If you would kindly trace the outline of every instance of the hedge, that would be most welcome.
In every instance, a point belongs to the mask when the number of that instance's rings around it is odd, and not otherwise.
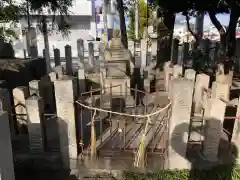
[[[234,166],[220,166],[213,168],[210,170],[163,170],[158,172],[140,173],[133,172],[127,171],[123,173],[123,180],[240,180],[240,167]]]

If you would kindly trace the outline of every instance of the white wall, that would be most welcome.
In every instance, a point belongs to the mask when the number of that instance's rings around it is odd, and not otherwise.
[[[92,14],[92,4],[91,0],[73,0],[73,6],[69,8],[70,14],[75,15],[84,15],[91,16]],[[49,11],[49,9],[48,8],[44,8],[44,13],[47,15],[53,15],[53,13]],[[25,1],[19,0],[15,0],[16,2],[16,4],[21,4]],[[31,14],[35,14],[37,13],[33,13]]]

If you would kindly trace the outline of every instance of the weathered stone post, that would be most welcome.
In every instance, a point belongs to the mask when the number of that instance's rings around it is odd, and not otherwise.
[[[80,60],[80,63],[83,63],[84,61],[84,43],[83,39],[78,39],[77,42],[77,46],[78,56]]]
[[[60,140],[60,150],[63,163],[64,167],[68,169],[71,168],[72,164],[71,165],[71,160],[76,160],[77,158],[77,151],[76,136],[75,115],[75,99],[74,95],[76,91],[74,83],[72,78],[70,77],[64,77],[67,79],[65,79],[54,81],[55,94],[56,104],[56,109],[58,120],[58,124]]]
[[[235,119],[233,131],[232,135],[232,139],[231,140],[234,145],[235,147],[236,145],[237,151],[237,157],[235,157],[236,161],[236,164],[240,164],[240,152],[239,154],[240,150],[240,119],[239,121],[240,115],[240,96],[238,99],[238,103],[236,115],[237,119]]]
[[[195,81],[196,73],[196,71],[192,69],[186,69],[185,72],[184,77],[190,80],[191,80]]]
[[[165,91],[168,92],[169,90],[169,83],[172,78],[172,73],[173,69],[174,68],[170,67],[171,63],[170,61],[166,62],[165,61],[164,68],[164,81]]]
[[[146,67],[147,63],[146,65],[147,61],[147,53],[148,55],[147,48],[147,39],[141,39],[140,43],[141,51],[140,50],[141,57],[141,62],[140,67],[144,67],[142,68]]]
[[[29,82],[29,89],[30,97],[32,95],[36,95],[40,97],[41,95],[40,96],[41,85],[40,80],[33,80]]]
[[[55,81],[57,78],[57,74],[55,72],[52,72],[48,73],[48,76],[51,82]]]
[[[61,65],[60,56],[60,50],[56,48],[54,50],[54,58],[55,66],[57,66]]]
[[[27,43],[28,55],[32,58],[36,58],[38,57],[38,53],[37,42],[36,29],[33,27],[31,27],[29,32],[27,32]]]
[[[91,42],[89,42],[88,45],[89,59],[88,60],[90,65],[93,66],[95,65],[94,48],[94,44]]]
[[[54,90],[53,83],[56,79],[56,73],[54,72],[53,72],[49,73],[49,74],[42,77],[40,82],[41,84],[42,96],[44,100],[44,104],[45,108],[47,111],[48,112],[55,112],[55,107],[54,96],[53,92]]]
[[[16,118],[17,122],[21,124],[26,124],[27,119],[26,104],[26,100],[29,96],[29,92],[28,87],[22,86],[20,86],[13,89],[14,107],[15,105]]]
[[[174,39],[172,44],[171,53],[171,60],[174,65],[178,63],[178,54],[179,40],[178,39]]]
[[[72,65],[72,53],[71,46],[70,45],[66,45],[65,48],[65,52],[66,66],[66,74],[68,75],[72,75],[73,74]]]
[[[3,180],[15,180],[14,164],[13,159],[12,146],[10,129],[9,124],[9,119],[8,112],[4,111],[1,108],[0,113],[0,147],[1,151],[0,156],[0,170],[1,168],[0,175],[0,179]]]
[[[208,75],[204,74],[198,74],[196,77],[195,90],[194,90],[193,107],[194,107],[193,109],[194,113],[196,113],[198,114],[202,112],[201,109],[202,111],[203,106],[204,96],[208,95],[207,94],[206,90],[208,90],[208,89],[210,78]]]
[[[78,80],[79,94],[80,94],[86,91],[86,87],[85,76],[85,70],[83,69],[78,69]]]
[[[206,105],[204,116],[204,134],[203,153],[204,157],[208,160],[214,162],[218,160],[218,152],[221,135],[223,127],[224,116],[225,114],[226,104],[219,99],[218,99],[212,98],[214,99],[208,99]]]
[[[181,65],[177,65],[177,64],[173,66],[173,79],[177,78],[182,77],[183,71],[183,69]]]
[[[8,115],[9,121],[9,125],[12,137],[14,137],[16,135],[16,131],[15,126],[14,119],[12,115],[12,108],[11,103],[10,94],[8,90],[9,89],[4,88],[0,88],[0,101],[2,104],[2,110],[5,111],[9,113]],[[1,108],[0,110],[1,112]]]
[[[198,74],[196,78],[194,93],[193,100],[193,113],[195,116],[199,116],[202,117],[204,111],[203,110],[204,106],[206,103],[208,96],[208,89],[209,81],[210,77],[208,75],[204,74]],[[191,123],[191,133],[189,138],[191,141],[200,142],[202,137],[201,133],[202,125],[203,123],[197,118],[193,118]]]
[[[212,85],[212,89],[211,98],[221,98],[226,101],[229,101],[230,91],[230,86],[229,84],[225,84],[216,82],[213,82]]]
[[[169,161],[168,163],[169,169],[188,169],[190,165],[188,161],[185,156],[186,156],[187,145],[189,128],[190,118],[191,115],[192,99],[194,85],[194,81],[182,78],[178,78],[171,81],[171,95],[172,109],[169,127],[169,145],[168,149],[169,155]]]
[[[61,79],[64,75],[64,71],[62,66],[60,64],[58,67],[57,65],[54,69],[54,71],[56,74],[57,79]]]
[[[44,136],[44,124],[43,126],[44,120],[44,107],[43,100],[41,97],[35,96],[30,96],[26,101],[26,107],[28,115],[28,121],[29,121],[28,125],[29,145],[30,151],[31,153],[35,153],[44,152],[44,145],[45,141]]]

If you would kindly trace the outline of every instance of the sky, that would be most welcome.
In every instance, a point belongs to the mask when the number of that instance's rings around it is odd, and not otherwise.
[[[220,24],[227,25],[228,25],[229,19],[229,15],[227,14],[221,14],[217,15],[218,20],[222,23]],[[182,14],[177,14],[176,17],[175,24],[179,24],[184,22],[185,20],[185,16],[180,15]],[[211,22],[211,20],[210,20],[208,15],[205,15],[204,20],[204,26],[206,27],[213,26]],[[194,23],[195,21],[195,19],[193,18],[191,18],[190,22]]]
[[[218,20],[224,25],[228,25],[229,17],[229,15],[227,14],[221,14],[217,15]],[[183,17],[180,13],[176,15],[176,17],[175,24],[179,24],[184,23],[185,19],[184,15]],[[204,20],[204,28],[208,28],[209,26],[213,26],[208,16],[209,15],[205,15]],[[103,2],[103,0],[96,0],[95,3],[96,6],[100,6]],[[193,18],[189,21],[193,23],[195,22],[195,18]],[[126,24],[128,24],[128,19],[129,18],[125,17],[126,21]],[[115,23],[115,24],[116,29],[119,25],[119,23]]]

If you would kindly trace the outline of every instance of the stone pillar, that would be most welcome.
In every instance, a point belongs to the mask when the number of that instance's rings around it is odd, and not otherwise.
[[[60,56],[60,50],[56,48],[54,50],[54,58],[55,66],[57,66],[61,65]]]
[[[80,68],[81,66],[84,62],[84,40],[82,39],[78,39],[77,42],[77,49],[78,55],[80,62]]]
[[[191,113],[192,101],[192,97],[194,85],[194,81],[182,78],[178,78],[171,81],[171,96],[172,108],[170,121],[169,128],[169,145],[168,149],[169,155],[169,169],[189,169],[190,165],[188,161],[185,156],[186,156],[189,127]]]
[[[139,67],[144,67],[142,68],[146,67],[147,59],[147,52],[148,54],[147,49],[147,39],[141,39],[140,44],[141,42],[140,48],[141,46],[141,52],[140,50],[141,58],[141,66]]]
[[[196,73],[196,71],[192,69],[186,69],[185,72],[184,77],[190,80],[191,80],[195,81]]]
[[[239,121],[240,113],[240,96],[238,99],[238,104],[237,108],[236,117],[239,119],[235,119],[233,131],[232,135],[232,139],[231,140],[234,146],[236,146],[237,150],[236,152],[237,152],[235,159],[236,159],[236,164],[240,164],[240,152],[239,154],[240,150],[240,119]]]
[[[15,105],[16,118],[17,122],[21,124],[26,124],[27,120],[26,102],[26,100],[29,96],[29,92],[28,87],[22,86],[21,86],[14,88],[13,91],[14,107]]]
[[[8,115],[9,121],[9,125],[12,137],[14,137],[16,135],[16,131],[15,126],[14,119],[12,115],[12,107],[11,103],[10,94],[8,90],[9,89],[4,88],[0,88],[0,101],[2,104],[2,110],[5,111],[9,113]]]
[[[183,44],[183,57],[181,65],[182,63],[185,67],[186,66],[188,59],[189,55],[188,57],[189,51],[189,43],[185,42]]]
[[[217,99],[221,98],[226,101],[229,101],[230,91],[230,86],[229,84],[225,84],[214,82],[212,84],[212,89],[211,98],[219,98]]]
[[[104,56],[105,46],[103,42],[100,42],[99,45],[99,59],[100,73],[106,73],[106,70],[104,60]]]
[[[173,76],[174,80],[176,78],[182,77],[183,70],[182,66],[178,65],[174,65],[173,68]]]
[[[28,55],[32,58],[38,58],[38,53],[37,42],[36,29],[33,27],[31,27],[29,32],[27,32],[27,37]]]
[[[208,89],[210,78],[208,75],[204,74],[198,74],[196,77],[195,87],[193,101],[193,112],[197,114],[202,113],[203,104],[204,102],[207,98],[207,92],[204,90],[208,90]]]
[[[45,54],[46,52],[44,48],[42,51],[43,56],[44,60],[46,58]]]
[[[221,74],[224,74],[224,64],[220,63],[218,65],[217,63],[216,76],[217,76]]]
[[[80,94],[86,91],[86,87],[85,74],[85,70],[83,69],[78,69],[78,80],[79,94]]]
[[[40,86],[40,80],[33,80],[29,82],[29,90],[30,96],[35,95],[36,95],[40,97],[41,96],[40,93],[41,86],[40,88],[41,84]]]
[[[3,180],[15,180],[15,176],[14,167],[13,157],[12,146],[10,129],[9,125],[8,112],[1,110],[0,115],[0,147],[1,151],[0,156],[0,170],[1,168],[0,175],[0,179]]]
[[[75,101],[74,96],[76,90],[73,88],[75,88],[73,80],[71,77],[61,80],[54,81],[55,94],[56,104],[56,110],[58,119],[58,123],[60,140],[60,150],[63,163],[64,167],[68,169],[71,168],[71,163],[70,159],[75,160],[77,159],[77,151],[76,136],[75,115],[75,110],[74,105]]]
[[[173,70],[170,66],[171,62],[169,61],[165,63],[164,66],[164,81],[165,91],[168,92],[169,90],[169,81],[171,80],[172,76],[172,72]]]
[[[44,151],[44,127],[43,122],[44,124],[44,108],[43,101],[41,97],[34,96],[30,96],[26,101],[26,107],[28,115],[28,122],[29,120],[28,126],[29,144],[29,148],[31,153],[43,153]]]
[[[225,114],[226,104],[220,100],[215,98],[213,99],[208,99],[206,105],[204,116],[204,126],[205,124],[204,130],[204,134],[203,153],[204,157],[209,161],[210,161],[214,162],[218,160],[218,152],[221,135],[223,127],[224,116]]]
[[[233,71],[229,71],[229,74],[223,74],[225,73],[220,74],[216,74],[216,82],[221,83],[225,83],[230,85],[231,87],[232,83],[233,75]]]
[[[172,44],[171,53],[171,60],[174,65],[178,63],[178,54],[179,40],[178,39],[174,39]]]
[[[55,106],[54,93],[54,89],[53,84],[50,78],[51,77],[53,81],[55,79],[56,81],[56,74],[53,72],[52,71],[50,75],[46,75],[42,77],[40,82],[41,84],[42,95],[44,102],[44,106],[47,111],[47,112],[51,113],[49,112],[55,112]],[[50,76],[51,74],[52,76],[52,77]]]
[[[57,66],[54,68],[54,71],[56,73],[56,76],[57,78],[55,80],[57,79],[61,79],[64,76],[64,70],[63,70],[63,67],[61,65]],[[52,79],[54,81],[54,79]],[[53,75],[53,76],[55,76]],[[54,77],[53,77],[54,78]]]
[[[65,52],[66,66],[66,73],[67,75],[71,75],[72,76],[73,75],[72,64],[72,53],[71,46],[70,45],[66,45],[65,48]]]
[[[88,60],[90,65],[93,66],[95,65],[94,48],[94,44],[91,42],[89,42],[88,45],[89,59]]]
[[[53,81],[57,80],[57,74],[54,72],[50,72],[48,75],[49,78],[51,82],[55,82]]]

